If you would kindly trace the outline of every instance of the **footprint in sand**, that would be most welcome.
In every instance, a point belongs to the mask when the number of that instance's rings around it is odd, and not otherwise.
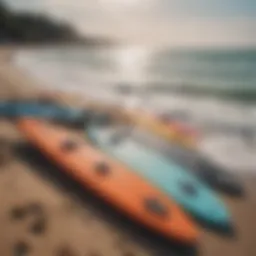
[[[13,220],[20,220],[24,219],[24,218],[26,214],[26,212],[24,208],[18,207],[13,208],[10,212],[10,215]]]
[[[40,235],[44,233],[46,229],[46,217],[44,211],[42,207],[39,203],[29,203],[29,204],[21,206],[16,206],[12,208],[9,214],[12,221],[16,222],[19,221],[23,221],[31,217],[33,221],[29,224],[28,229],[28,231],[34,235]],[[29,244],[23,241],[18,241],[13,247],[13,256],[25,256],[30,255],[31,247]]]
[[[30,204],[23,206],[17,206],[13,208],[10,212],[10,216],[13,221],[21,221],[32,217],[33,221],[30,224],[28,228],[29,232],[33,233],[35,235],[39,235],[43,234],[46,230],[47,224],[47,219],[45,215],[45,213],[42,207],[39,203],[30,203]]]
[[[30,246],[25,242],[21,241],[20,241],[16,243],[13,248],[13,256],[25,256],[29,255],[29,254],[31,250]]]

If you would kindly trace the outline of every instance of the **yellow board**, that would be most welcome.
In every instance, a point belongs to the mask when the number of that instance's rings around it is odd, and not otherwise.
[[[127,113],[133,122],[137,125],[147,129],[163,137],[173,143],[177,143],[189,148],[196,148],[197,144],[197,141],[195,137],[178,132],[174,127],[173,130],[171,124],[167,125],[163,123],[155,117],[150,115],[146,113],[131,111],[127,111]]]
[[[192,148],[193,149],[197,147],[198,138],[189,134],[183,133],[177,130],[174,125],[172,127],[172,123],[166,124],[162,122],[156,117],[144,111],[140,110],[130,109],[126,109],[123,107],[112,106],[108,104],[100,104],[97,102],[93,102],[87,101],[85,107],[108,113],[118,118],[124,119],[128,118],[132,124],[142,127],[166,139],[172,143],[176,143],[188,148]]]

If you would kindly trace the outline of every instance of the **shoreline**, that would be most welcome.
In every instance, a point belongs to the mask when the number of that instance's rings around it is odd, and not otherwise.
[[[3,204],[0,210],[0,224],[2,228],[0,234],[0,255],[12,255],[11,250],[17,241],[23,241],[29,244],[34,255],[57,255],[55,251],[62,247],[69,247],[74,253],[69,255],[79,256],[86,255],[91,256],[95,255],[114,256],[138,255],[143,256],[160,255],[159,251],[166,250],[161,255],[184,255],[174,252],[172,247],[164,247],[153,240],[143,238],[138,239],[134,231],[130,233],[125,225],[121,228],[113,219],[112,215],[102,211],[101,206],[93,206],[96,202],[92,203],[89,199],[81,204],[81,200],[77,198],[76,191],[71,185],[58,185],[52,181],[53,177],[45,178],[38,170],[43,166],[28,163],[20,158],[11,150],[7,162],[1,166],[0,177],[0,199]],[[241,173],[247,192],[246,198],[235,199],[227,196],[221,196],[231,213],[236,232],[236,237],[226,237],[204,228],[200,228],[201,236],[198,247],[198,255],[207,256],[225,255],[240,256],[256,256],[256,250],[254,242],[256,235],[256,224],[254,220],[256,215],[256,175],[245,174]],[[40,81],[36,81],[26,73],[11,63],[11,56],[17,48],[0,48],[0,99],[11,98],[37,98],[44,91]],[[28,231],[27,223],[19,224],[15,221],[11,221],[8,214],[16,206],[28,204],[30,202],[40,202],[47,216],[47,228],[44,234],[37,238]],[[24,140],[13,124],[5,120],[0,120],[0,138],[7,140],[11,147]],[[70,95],[61,91],[56,97],[57,101],[65,104],[81,106],[87,104],[77,95]]]
[[[60,89],[51,90],[53,91],[43,89],[44,87],[43,83],[42,83],[33,77],[27,72],[13,63],[13,56],[15,52],[25,48],[22,46],[18,47],[8,46],[4,47],[0,47],[0,82],[4,84],[8,84],[8,89],[0,89],[0,99],[8,97],[15,98],[21,98],[25,99],[34,98],[39,98],[45,95],[49,96],[58,103],[60,103],[69,106],[83,107],[92,106],[97,107],[97,101],[86,97],[86,95],[81,96],[75,93],[71,93]],[[236,171],[237,175],[246,176],[256,180],[256,170],[254,174],[251,170],[245,170],[241,172]],[[108,107],[112,108],[112,105],[107,105]],[[115,105],[114,103],[113,108],[116,109]],[[27,49],[31,49],[29,46]],[[36,46],[39,48],[41,46]]]
[[[243,139],[241,135],[236,136],[238,133],[238,129],[242,131],[242,125],[238,124],[238,128],[236,132],[229,134],[232,136],[227,136],[227,145],[232,144],[234,148],[233,152],[226,154],[229,150],[229,146],[225,147],[225,138],[223,143],[219,138],[226,135],[210,129],[219,121],[209,120],[207,122],[208,117],[206,117],[208,111],[206,107],[213,108],[213,101],[210,97],[209,100],[210,104],[204,103],[208,98],[201,100],[200,97],[196,101],[201,102],[198,106],[194,98],[187,99],[187,105],[192,104],[190,109],[194,109],[191,114],[196,116],[202,114],[206,118],[206,122],[199,123],[199,128],[202,123],[202,129],[206,131],[201,148],[202,153],[205,154],[212,159],[225,168],[238,173],[241,171],[247,173],[256,175],[255,169],[256,167],[256,162],[254,159],[255,148],[250,148],[243,145]],[[46,85],[50,89],[47,91],[42,81],[35,76],[33,76],[33,72],[29,73],[29,66],[21,67],[18,65],[10,63],[10,68],[8,72],[12,78],[17,76],[18,71],[22,77],[19,82],[24,89],[19,91],[20,95],[22,93],[23,97],[27,98],[36,94],[40,97],[39,93],[49,95],[53,99],[60,103],[68,105],[72,105],[80,107],[86,107],[92,105],[97,106],[97,101],[93,94],[92,98],[87,96],[83,90],[82,86],[76,88],[76,81],[74,84],[75,92],[70,93],[71,90],[61,85],[62,79],[57,77],[57,88],[55,88],[54,80],[52,86]],[[240,123],[240,120],[244,119],[243,107],[238,104],[232,105],[232,102],[220,101],[221,105],[219,109],[223,110],[224,115],[221,114],[220,117],[223,123],[223,128],[225,125],[225,119],[231,109],[236,112],[236,122]],[[114,97],[112,102],[108,99],[103,99],[105,105],[109,107],[111,104],[111,109],[117,110],[115,109],[123,102]],[[248,115],[244,120],[245,127],[251,127],[252,123]],[[179,101],[180,106],[176,106],[177,109],[183,105],[186,103],[182,97]],[[240,156],[240,161],[233,161],[232,155]],[[228,157],[223,157],[217,152],[222,152]],[[201,105],[202,109],[206,109],[206,111],[196,110]],[[185,106],[185,111],[190,112],[190,110]],[[171,96],[175,103],[175,96],[171,95]],[[14,67],[16,73],[12,75]],[[159,101],[156,105],[160,104],[159,98],[155,98]],[[15,49],[16,51],[23,48]],[[25,89],[30,86],[29,90]],[[87,88],[91,88],[89,84]],[[79,89],[81,93],[79,95]]]

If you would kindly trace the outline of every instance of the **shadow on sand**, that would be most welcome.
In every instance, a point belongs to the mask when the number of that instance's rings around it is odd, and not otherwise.
[[[38,173],[42,177],[50,181],[61,190],[78,200],[82,207],[89,209],[96,215],[105,221],[109,222],[117,227],[122,229],[127,236],[127,238],[141,245],[145,248],[150,250],[154,255],[161,256],[170,256],[174,255],[181,256],[190,256],[197,255],[197,245],[185,245],[170,241],[136,224],[124,216],[107,205],[101,200],[86,189],[73,180],[68,176],[54,164],[49,161],[35,148],[28,144],[22,143],[15,145],[14,154],[21,160],[32,167],[32,170]],[[125,243],[124,239],[120,239],[120,242],[117,241],[116,247],[122,247]]]

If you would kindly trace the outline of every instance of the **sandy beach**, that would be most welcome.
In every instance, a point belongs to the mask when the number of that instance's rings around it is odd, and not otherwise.
[[[100,202],[89,193],[67,178],[62,176],[56,167],[51,164],[27,144],[16,128],[14,123],[0,118],[0,200],[1,204],[0,213],[0,256],[14,255],[91,256],[140,256],[161,255],[165,256],[178,255],[186,255],[219,256],[223,255],[242,256],[256,256],[256,223],[254,219],[256,215],[256,176],[243,175],[241,178],[246,188],[246,196],[242,198],[234,198],[221,195],[226,203],[232,215],[234,227],[234,235],[225,235],[221,233],[204,227],[200,227],[201,233],[197,248],[180,248],[139,228],[105,205]],[[27,74],[11,63],[11,58],[15,51],[10,48],[1,48],[0,53],[0,99],[15,98],[37,98],[43,90],[43,85],[33,79]],[[84,99],[62,93],[55,100],[70,105],[84,105]],[[28,208],[33,209],[26,214],[22,214],[19,210]],[[15,254],[15,250],[26,252],[28,254]]]

